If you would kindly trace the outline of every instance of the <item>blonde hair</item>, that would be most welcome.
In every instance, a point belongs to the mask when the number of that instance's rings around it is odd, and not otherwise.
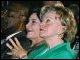
[[[64,7],[63,3],[61,1],[57,1],[55,5],[56,7],[59,6]]]
[[[72,11],[65,7],[55,6],[57,7],[49,6],[46,6],[42,7],[40,15],[40,18],[43,18],[44,14],[48,12],[49,11],[56,11],[58,15],[59,13],[60,16],[61,24],[67,28],[63,29],[65,30],[63,36],[63,40],[70,40],[68,41],[73,42],[75,37],[75,35],[77,31],[77,27],[76,22],[74,18],[74,16],[72,12]]]

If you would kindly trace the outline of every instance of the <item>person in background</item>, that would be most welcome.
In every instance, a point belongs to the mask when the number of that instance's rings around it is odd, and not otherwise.
[[[24,32],[24,29],[25,29],[26,17],[27,17],[28,11],[29,9],[28,9],[28,6],[25,6],[24,4],[17,3],[13,2],[9,4],[8,9],[5,11],[4,9],[1,13],[2,15],[1,15],[1,30],[3,30],[1,31],[1,46],[2,48],[1,48],[1,52],[2,54],[1,54],[1,59],[10,59],[12,57],[6,54],[7,51],[9,51],[9,49],[6,46],[5,42],[10,42],[7,40],[7,37],[10,37],[13,38],[15,35],[17,38],[19,38],[19,41],[24,48],[26,47],[24,45],[28,45],[30,43],[27,38],[25,38],[25,32]],[[17,33],[19,33],[18,35]],[[27,40],[25,41],[25,39]],[[24,42],[24,44],[22,44]],[[4,42],[2,43],[2,42]],[[25,43],[25,42],[27,42]],[[13,36],[12,35],[13,35]],[[11,36],[12,36],[12,37]],[[26,44],[27,43],[27,44]]]
[[[25,22],[28,12],[29,9],[25,6],[21,4],[14,4],[16,3],[12,4],[13,5],[9,6],[8,15],[8,19],[7,17],[8,21],[8,27],[10,27],[16,25],[15,27],[16,27],[18,31],[20,31],[24,30],[25,25],[24,27],[25,23]]]
[[[2,28],[4,28],[6,29],[2,30],[2,37],[4,38],[13,33],[18,32],[16,31],[21,31],[25,29],[25,21],[28,13],[28,9],[29,10],[27,6],[25,6],[22,4],[17,3],[13,3],[9,5],[8,8],[7,13],[6,11],[6,16],[4,16],[4,18],[2,22],[1,21],[2,26],[1,24]],[[4,21],[5,21],[5,22],[4,23]],[[6,26],[7,27],[5,27],[5,26]]]

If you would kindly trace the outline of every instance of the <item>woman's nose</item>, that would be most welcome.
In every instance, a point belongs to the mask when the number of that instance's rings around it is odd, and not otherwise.
[[[26,28],[29,28],[30,26],[29,22],[27,25],[26,23]]]

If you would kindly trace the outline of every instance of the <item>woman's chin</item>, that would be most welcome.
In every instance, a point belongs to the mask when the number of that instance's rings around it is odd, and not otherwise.
[[[43,37],[47,37],[47,35],[43,34],[41,34],[40,37],[45,38]]]
[[[26,37],[30,39],[34,37],[31,35],[26,35],[28,36]]]

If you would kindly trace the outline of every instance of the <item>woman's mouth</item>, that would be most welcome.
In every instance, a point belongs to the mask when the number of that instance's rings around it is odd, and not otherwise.
[[[32,30],[27,30],[27,32],[32,32]]]

